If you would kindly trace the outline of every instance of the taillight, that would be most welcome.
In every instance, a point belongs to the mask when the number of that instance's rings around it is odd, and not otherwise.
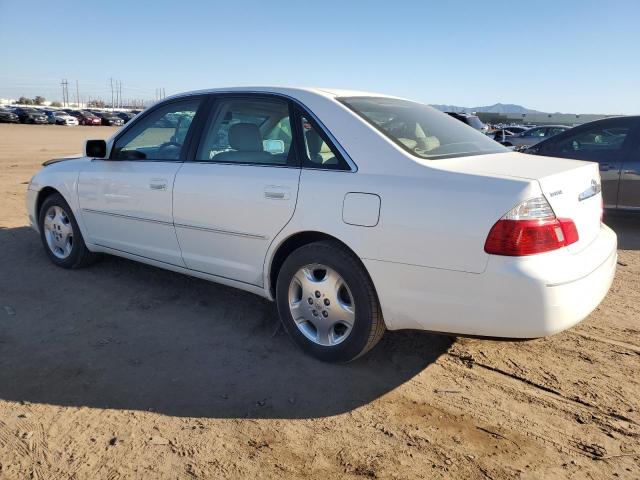
[[[491,229],[486,240],[484,249],[486,253],[497,255],[514,256],[520,256],[531,255],[550,251],[567,246],[578,241],[579,237],[575,224],[571,219],[557,218],[545,197],[541,196],[526,201],[519,204],[502,217]]]

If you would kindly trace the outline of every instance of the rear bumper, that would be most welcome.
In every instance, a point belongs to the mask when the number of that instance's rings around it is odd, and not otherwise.
[[[490,256],[485,272],[477,274],[368,260],[363,260],[375,284],[388,329],[417,329],[470,335],[511,338],[532,338],[550,335],[571,327],[587,317],[598,305],[608,292],[614,277],[617,257],[617,240],[614,232],[603,224],[599,234],[591,244],[578,253],[571,253],[566,249],[528,257],[510,257]]]

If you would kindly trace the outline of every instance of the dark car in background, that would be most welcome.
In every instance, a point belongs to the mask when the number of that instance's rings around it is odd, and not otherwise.
[[[115,112],[115,114],[119,117],[126,123],[136,116],[135,115],[135,114],[131,112]]]
[[[108,126],[120,126],[124,125],[124,120],[118,116],[114,113],[110,112],[98,111],[93,111],[92,113],[101,119],[101,124]]]
[[[17,114],[10,110],[4,108],[0,108],[0,123],[19,123],[19,118]]]
[[[573,127],[563,125],[547,125],[531,128],[520,133],[512,135],[510,138],[503,143],[506,146],[514,146],[518,150],[524,149],[568,130]]]
[[[444,112],[454,118],[455,118],[477,130],[485,132],[488,130],[487,126],[481,121],[477,115],[469,114],[465,113],[449,112]]]
[[[605,208],[625,210],[640,210],[640,116],[628,116],[603,119],[581,125],[535,145],[523,151],[530,154],[598,162],[601,178],[601,186]]]
[[[56,124],[57,122],[56,115],[56,111],[52,110],[44,110],[43,112],[47,117],[49,125],[50,124]]]
[[[16,107],[13,111],[19,118],[20,123],[41,124],[47,124],[48,120],[47,116],[42,112],[38,110],[31,108],[20,107]]]

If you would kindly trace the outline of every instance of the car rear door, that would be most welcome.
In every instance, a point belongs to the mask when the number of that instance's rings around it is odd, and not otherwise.
[[[194,145],[189,157],[176,176],[173,200],[175,228],[185,265],[190,269],[258,286],[263,285],[263,265],[267,250],[272,240],[292,217],[297,200],[300,169],[293,140],[290,102],[279,97],[260,94],[214,95],[207,121],[203,122],[199,145]]]
[[[88,241],[94,244],[174,265],[184,266],[173,223],[173,186],[176,174],[182,163],[190,136],[192,121],[203,101],[203,97],[190,97],[161,104],[148,112],[115,139],[109,159],[94,159],[85,166],[79,175],[78,196],[82,216],[88,232]]]
[[[635,124],[632,132],[630,136],[629,148],[628,148],[622,163],[619,192],[618,197],[618,208],[640,209],[640,120],[636,118]]]
[[[538,153],[543,155],[598,162],[602,184],[603,200],[606,208],[616,208],[618,204],[618,194],[622,164],[627,154],[630,138],[628,134],[632,127],[632,120],[625,118],[614,118],[598,121],[575,128],[564,133],[540,146]]]

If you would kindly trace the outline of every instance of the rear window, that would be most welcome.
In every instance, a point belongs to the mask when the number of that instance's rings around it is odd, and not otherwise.
[[[478,130],[480,130],[484,128],[484,124],[482,122],[477,116],[468,116],[467,119],[467,124]]]
[[[426,105],[404,100],[379,97],[348,97],[337,99],[340,101],[404,149],[418,157],[431,160],[496,153],[505,153],[507,149],[482,133],[452,117]]]

